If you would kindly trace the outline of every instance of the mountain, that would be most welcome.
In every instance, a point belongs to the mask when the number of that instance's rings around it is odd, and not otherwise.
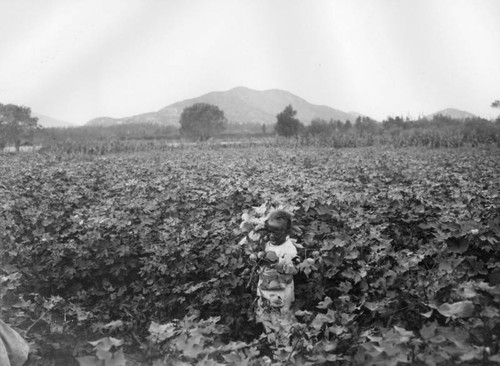
[[[108,117],[99,117],[94,119],[93,119],[85,123],[85,125],[94,126],[110,126],[114,125],[119,124],[121,123],[119,119]]]
[[[353,111],[349,111],[351,112],[347,112],[351,115],[356,119],[356,118],[361,117],[367,117],[366,115]]]
[[[43,127],[75,127],[75,125],[69,122],[56,119],[34,112],[32,112],[31,115],[38,118],[38,125],[42,126]]]
[[[297,112],[297,118],[305,124],[309,124],[312,119],[316,118],[340,120],[344,121],[349,119],[353,122],[356,116],[322,105],[314,105],[299,97],[286,91],[276,89],[259,91],[243,87],[237,87],[227,91],[220,91],[208,93],[198,97],[174,103],[157,111],[119,119],[114,119],[107,117],[96,118],[86,123],[88,125],[104,125],[128,123],[144,123],[149,122],[170,125],[178,125],[180,116],[185,107],[201,102],[216,105],[222,110],[230,123],[256,123],[275,124],[277,115],[290,103]]]
[[[474,118],[478,118],[477,116],[471,113],[464,111],[452,108],[448,108],[431,114],[426,116],[427,119],[431,119],[435,116],[437,115],[441,115],[449,117],[455,119],[461,119]]]

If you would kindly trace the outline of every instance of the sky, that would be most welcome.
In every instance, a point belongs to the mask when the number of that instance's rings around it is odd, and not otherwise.
[[[392,116],[419,117],[447,108],[462,109],[488,119],[497,117],[498,111],[489,106],[500,97],[500,0],[145,0],[0,0],[0,102],[29,106],[34,112],[76,124],[82,124],[95,117],[108,116],[118,118],[158,110],[172,103],[214,91],[223,91],[242,85],[256,90],[279,89],[286,90],[314,104],[326,105],[347,112],[355,111],[379,120]]]

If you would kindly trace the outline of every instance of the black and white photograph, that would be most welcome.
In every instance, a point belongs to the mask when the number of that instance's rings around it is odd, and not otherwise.
[[[0,366],[406,366],[500,365],[500,0],[0,0]]]

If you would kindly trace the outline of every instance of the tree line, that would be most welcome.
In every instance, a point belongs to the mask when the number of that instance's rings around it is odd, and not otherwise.
[[[135,139],[140,140],[178,138],[182,137],[202,141],[224,134],[278,135],[286,138],[317,139],[326,140],[341,136],[346,139],[353,135],[362,138],[372,138],[376,136],[384,136],[393,140],[409,132],[436,131],[458,134],[468,139],[500,141],[500,116],[493,122],[479,117],[460,120],[442,115],[436,115],[431,118],[420,118],[414,119],[399,117],[388,117],[380,123],[367,116],[359,116],[354,121],[326,120],[316,117],[307,126],[297,118],[297,112],[290,104],[276,115],[276,123],[272,126],[254,123],[240,124],[230,124],[221,109],[214,105],[203,103],[196,103],[184,109],[179,120],[180,127],[150,123],[142,124],[127,124],[112,126],[84,126],[68,128],[40,128],[37,117],[32,117],[30,107],[0,103],[0,152],[8,145],[15,146],[17,152],[22,144],[32,144],[35,136],[41,144],[49,144],[53,142],[70,141],[122,140]],[[500,99],[491,104],[492,108],[500,108]]]

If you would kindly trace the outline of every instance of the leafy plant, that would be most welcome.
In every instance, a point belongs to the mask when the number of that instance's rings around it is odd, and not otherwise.
[[[2,314],[40,346],[40,354],[49,347],[70,348],[60,338],[72,338],[73,354],[79,357],[89,352],[76,340],[101,338],[107,334],[123,341],[124,358],[140,350],[150,361],[195,363],[302,364],[437,364],[498,363],[500,240],[499,154],[497,149],[346,149],[281,147],[223,148],[206,146],[167,151],[96,156],[1,156],[0,223],[3,305]],[[293,213],[295,229],[292,236],[299,248],[301,270],[295,277],[295,315],[274,336],[254,322],[255,279],[252,269],[259,262],[264,240],[259,230],[270,210],[281,206]],[[284,334],[290,337],[288,345],[275,341]],[[204,346],[196,349],[193,339]]]
[[[105,337],[93,342],[89,342],[94,348],[96,356],[86,356],[77,358],[80,366],[126,366],[126,360],[121,346],[123,345],[123,340],[116,339],[111,337]]]

